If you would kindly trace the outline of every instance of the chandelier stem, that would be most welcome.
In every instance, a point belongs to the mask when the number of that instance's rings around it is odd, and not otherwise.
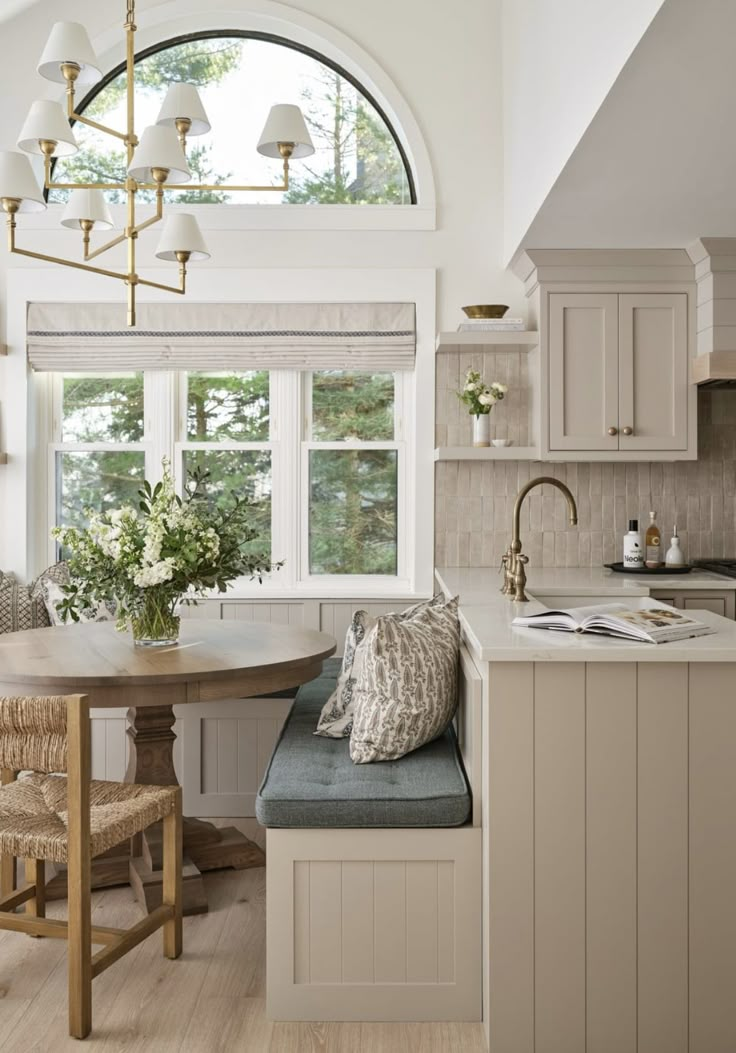
[[[128,327],[134,327],[136,323],[136,244],[138,233],[136,229],[136,198],[137,184],[130,178],[127,184],[127,228],[126,233],[128,249],[127,322]],[[136,27],[134,23],[134,0],[128,0],[126,23],[126,76],[127,114],[127,164],[130,168],[133,155],[133,140],[135,136],[135,98],[134,94],[135,34]]]

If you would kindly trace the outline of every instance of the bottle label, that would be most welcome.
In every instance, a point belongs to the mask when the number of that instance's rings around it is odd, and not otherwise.
[[[659,537],[649,538],[649,542],[646,547],[646,562],[658,564],[661,560],[660,549],[660,541]]]
[[[623,562],[625,566],[640,567],[643,565],[644,561],[643,553],[638,538],[632,538],[626,537],[624,540],[624,545]]]

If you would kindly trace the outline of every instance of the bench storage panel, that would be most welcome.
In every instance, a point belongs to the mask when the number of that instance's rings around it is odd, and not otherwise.
[[[468,826],[448,829],[269,830],[267,849],[267,1008],[271,1020],[438,1021],[481,1020],[480,947],[480,831]]]
[[[368,1021],[476,1021],[481,1019],[481,840],[477,754],[480,732],[480,677],[465,649],[461,654],[458,726],[463,765],[459,761],[454,733],[411,756],[402,770],[403,761],[353,767],[348,759],[348,741],[313,738],[319,708],[333,689],[339,664],[326,662],[323,676],[302,688],[261,788],[257,809],[267,828],[267,1008],[271,1020]],[[288,771],[302,750],[314,759],[313,772],[305,772],[302,793]],[[360,782],[381,776],[391,788],[375,792],[379,802],[366,801]],[[352,812],[342,809],[337,786],[349,789]],[[402,815],[401,794],[415,825],[401,825]],[[471,812],[463,764],[474,792]],[[345,826],[345,815],[355,815],[356,826]],[[423,786],[426,799],[423,803],[416,788]],[[352,771],[357,785],[347,788]],[[385,815],[387,827],[375,825]],[[453,770],[463,778],[453,783]],[[435,825],[463,821],[465,825]]]

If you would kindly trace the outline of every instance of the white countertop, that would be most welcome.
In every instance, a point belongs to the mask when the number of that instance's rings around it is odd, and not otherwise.
[[[445,594],[460,596],[460,618],[464,637],[476,657],[482,661],[586,661],[669,662],[736,661],[736,622],[707,611],[688,611],[689,615],[717,630],[714,634],[661,645],[646,644],[599,636],[514,627],[510,624],[517,614],[533,614],[545,609],[544,595],[589,596],[592,602],[597,598],[609,597],[611,602],[631,600],[634,607],[653,590],[672,589],[735,589],[736,581],[703,571],[694,571],[688,575],[658,576],[643,581],[641,576],[615,574],[602,568],[530,568],[527,591],[531,601],[521,604],[513,603],[500,593],[501,576],[491,568],[437,568],[435,577]]]
[[[527,593],[541,597],[545,595],[644,596],[667,590],[736,590],[736,579],[697,569],[687,574],[668,575],[619,574],[605,568],[536,568],[530,565],[527,569],[528,581]],[[500,572],[496,568],[482,567],[478,568],[440,568],[436,571],[452,595],[459,595],[462,606],[488,603],[489,595],[498,591],[502,581]]]

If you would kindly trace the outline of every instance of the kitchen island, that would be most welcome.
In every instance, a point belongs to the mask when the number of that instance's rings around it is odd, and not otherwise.
[[[594,570],[530,570],[527,587],[530,603],[515,604],[499,593],[500,578],[491,570],[440,569],[436,576],[445,593],[459,594],[462,633],[483,680],[484,1019],[491,1053],[637,1053],[731,1053],[736,1047],[736,767],[736,623],[708,611],[690,611],[717,631],[713,635],[657,646],[609,638],[511,627],[512,617],[547,607],[544,596],[594,602],[619,601],[639,606],[655,580]],[[675,581],[677,589],[729,588],[727,580],[702,574],[656,579],[657,592]]]

